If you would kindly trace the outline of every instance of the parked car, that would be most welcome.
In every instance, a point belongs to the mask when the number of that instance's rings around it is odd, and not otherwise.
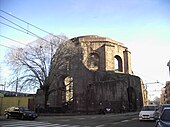
[[[161,115],[164,108],[169,107],[170,107],[170,104],[162,104],[162,106],[161,104],[155,114],[155,119],[157,120],[160,116]]]
[[[19,106],[15,107],[10,107],[5,110],[4,115],[7,119],[11,118],[26,119],[32,119],[33,120],[38,117],[38,113],[37,115],[34,111],[30,111],[28,108],[24,107]]]
[[[143,107],[139,114],[139,120],[155,120],[155,116],[154,116],[156,111],[158,107],[157,105],[146,105],[148,106],[143,106]]]
[[[161,116],[159,118],[156,122],[155,127],[170,127],[170,107],[165,107],[162,112]]]

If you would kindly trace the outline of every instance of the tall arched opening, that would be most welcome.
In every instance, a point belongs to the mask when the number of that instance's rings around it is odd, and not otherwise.
[[[118,55],[117,54],[114,58],[114,62],[115,66],[114,70],[116,71],[123,72],[123,68],[122,61],[121,57]]]
[[[65,94],[65,102],[67,103],[71,103],[73,100],[73,77],[69,76],[67,76],[64,80],[65,88],[65,92],[64,90]]]

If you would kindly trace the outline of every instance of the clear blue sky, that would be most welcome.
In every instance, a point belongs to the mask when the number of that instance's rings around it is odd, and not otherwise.
[[[142,78],[145,83],[155,82],[157,80],[163,83],[169,80],[169,75],[168,70],[167,63],[170,59],[170,0],[80,0],[13,0],[0,0],[0,8],[5,11],[22,19],[48,31],[54,34],[64,34],[70,38],[83,35],[97,35],[111,38],[114,40],[124,43],[124,45],[128,47],[132,54],[132,65],[134,73]],[[0,34],[14,39],[26,43],[37,39],[30,36],[14,30],[0,24],[1,29]],[[46,36],[46,33],[43,33],[21,22],[19,22],[2,13],[0,13],[3,16],[11,20],[36,33],[40,36]],[[16,43],[0,37],[0,44],[11,46],[13,45],[18,46],[22,46]],[[0,46],[0,58],[2,61],[4,55],[5,49],[4,47]],[[7,23],[1,17],[0,21]],[[155,86],[159,85],[160,84],[155,84]]]

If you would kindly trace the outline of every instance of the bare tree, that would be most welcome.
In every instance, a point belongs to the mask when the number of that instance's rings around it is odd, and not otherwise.
[[[67,62],[65,62],[76,54],[76,52],[74,44],[69,41],[65,41],[68,40],[66,36],[60,36],[59,38],[55,38],[55,37],[51,38],[50,36],[50,42],[40,39],[34,42],[28,44],[26,47],[22,48],[18,48],[15,50],[10,50],[10,51],[7,56],[7,61],[14,73],[14,77],[11,81],[11,85],[16,85],[16,92],[18,88],[21,90],[31,89],[36,87],[41,89],[43,92],[45,98],[44,103],[45,108],[46,108],[49,95],[53,92],[57,90],[55,89],[50,89],[50,86],[60,75],[60,74],[57,73],[58,69],[65,67]]]

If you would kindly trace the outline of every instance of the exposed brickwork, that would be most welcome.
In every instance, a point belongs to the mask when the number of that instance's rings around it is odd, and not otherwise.
[[[121,43],[108,38],[97,36],[83,36],[71,39],[75,46],[79,46],[80,50],[79,55],[71,60],[70,65],[69,73],[66,72],[57,87],[65,86],[63,81],[65,77],[70,76],[73,78],[73,100],[70,104],[70,108],[74,111],[96,111],[102,108],[102,109],[108,107],[114,112],[118,112],[122,111],[122,106],[126,106],[126,110],[136,110],[140,109],[143,104],[142,93],[142,88],[141,80],[139,77],[132,75],[131,60],[131,54],[125,46]],[[49,99],[50,106],[55,107],[61,107],[64,100],[66,94],[62,91],[57,91],[51,95]],[[115,59],[118,61],[116,66]]]

